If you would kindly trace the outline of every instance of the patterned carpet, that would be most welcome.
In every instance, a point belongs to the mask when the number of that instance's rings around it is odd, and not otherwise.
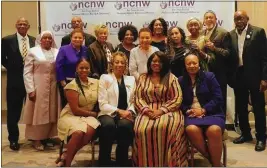
[[[42,152],[34,150],[31,146],[31,142],[24,139],[24,133],[25,125],[21,124],[20,126],[20,132],[21,138],[19,142],[21,145],[21,149],[17,152],[12,151],[9,147],[9,143],[7,139],[7,129],[5,124],[2,124],[2,167],[10,167],[8,166],[16,167],[20,166],[27,167],[40,167],[38,166],[53,167],[57,165],[54,162],[58,156],[58,150],[59,146],[47,148]],[[227,166],[232,167],[267,167],[267,149],[263,152],[254,152],[255,140],[253,142],[240,145],[234,145],[232,142],[233,139],[238,136],[234,131],[228,132],[229,136],[229,140],[227,140],[227,144],[228,156]],[[91,166],[91,146],[87,145],[79,151],[72,162],[72,166],[77,167],[84,167]],[[195,166],[200,167],[209,167],[210,165],[207,160],[200,155],[198,153],[195,157]],[[98,145],[95,146],[96,152],[95,157],[98,158]],[[112,158],[115,159],[114,153],[115,145],[114,145],[112,154]],[[97,160],[94,165],[97,166]]]

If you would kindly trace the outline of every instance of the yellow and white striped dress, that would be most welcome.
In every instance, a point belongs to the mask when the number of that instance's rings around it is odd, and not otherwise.
[[[174,75],[170,73],[166,80],[165,84],[154,85],[152,82],[150,77],[145,74],[141,75],[139,79],[139,83],[136,90],[135,106],[138,112],[134,127],[135,136],[133,148],[133,160],[134,166],[139,167],[175,167],[188,166],[187,157],[187,140],[185,136],[184,125],[184,118],[182,113],[179,109],[182,101],[182,92],[178,80]],[[159,118],[155,120],[149,119],[147,115],[142,114],[143,110],[147,107],[154,110],[161,109],[166,112]]]

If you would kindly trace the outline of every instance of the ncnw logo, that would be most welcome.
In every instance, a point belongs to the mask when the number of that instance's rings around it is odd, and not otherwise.
[[[52,27],[52,29],[56,32],[60,31],[61,30],[71,30],[72,28],[72,24],[70,23],[62,23],[60,24],[54,24]],[[83,28],[86,29],[87,27],[87,23],[84,23],[84,24]]]
[[[70,7],[71,10],[74,11],[78,9],[89,8],[103,8],[105,4],[105,1],[83,1],[81,2],[72,2],[69,7]]]
[[[174,27],[178,26],[178,21],[173,21],[169,20],[171,21],[166,20],[166,22],[169,28],[170,27]],[[145,22],[143,25],[143,27],[148,27],[150,23],[151,22]]]
[[[120,28],[126,25],[130,25],[133,23],[131,22],[106,22],[106,26],[110,28]]]
[[[178,0],[174,1],[163,1],[160,3],[160,7],[163,9],[168,8],[166,7],[171,7],[186,6],[194,6],[195,2],[195,0]]]
[[[117,10],[120,10],[122,8],[137,7],[148,7],[150,5],[150,1],[117,1],[114,6]]]

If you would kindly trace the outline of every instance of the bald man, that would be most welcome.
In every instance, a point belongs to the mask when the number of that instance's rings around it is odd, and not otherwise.
[[[19,150],[19,146],[18,142],[19,138],[19,132],[18,123],[20,119],[23,104],[26,94],[23,78],[24,60],[27,55],[29,48],[34,47],[35,43],[35,38],[27,34],[30,27],[28,20],[22,17],[17,20],[15,26],[18,31],[14,34],[2,38],[2,49],[1,53],[2,65],[6,68],[7,72],[7,92],[6,90],[7,96],[7,126],[9,135],[8,138],[10,142],[10,148],[13,150]]]
[[[74,16],[71,21],[72,26],[73,30],[77,28],[83,29],[84,24],[83,23],[81,17],[75,16]],[[89,47],[89,45],[93,43],[93,42],[97,40],[96,39],[95,37],[89,34],[85,33],[84,34],[85,38],[84,39],[84,45],[88,47]],[[61,46],[70,44],[71,40],[70,34],[67,35],[63,37],[61,42]]]
[[[249,124],[248,113],[248,104],[249,94],[250,92],[252,103],[253,111],[255,118],[256,137],[257,141],[255,148],[256,151],[261,151],[265,150],[266,144],[266,124],[265,107],[264,92],[267,87],[267,60],[266,39],[266,35],[264,29],[252,25],[248,23],[249,19],[248,14],[244,11],[235,11],[234,17],[235,29],[230,32],[232,43],[231,62],[234,63],[232,67],[232,85],[234,89],[235,97],[235,110],[238,116],[240,129],[242,132],[241,136],[234,140],[233,143],[238,144],[244,143],[252,140],[251,129]]]

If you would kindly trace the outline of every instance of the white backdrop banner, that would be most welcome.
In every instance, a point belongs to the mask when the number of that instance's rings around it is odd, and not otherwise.
[[[84,31],[94,35],[93,30],[94,26],[101,23],[107,25],[110,31],[109,41],[113,43],[114,46],[120,42],[117,39],[117,33],[120,27],[129,24],[135,25],[139,29],[142,27],[148,26],[151,20],[162,16],[167,22],[169,26],[178,26],[183,28],[187,33],[186,26],[187,20],[191,17],[196,17],[203,21],[203,14],[208,10],[214,10],[218,19],[217,21],[218,25],[223,27],[228,30],[233,29],[233,16],[235,9],[235,2],[206,2],[194,0],[181,0],[159,1],[149,1],[151,0],[144,1],[140,0],[124,1],[98,1],[86,0],[88,1],[66,2],[41,2],[41,30],[49,30],[53,31],[56,37],[56,42],[59,47],[60,45],[62,37],[71,32],[71,18],[74,16],[81,16],[84,23]]]
[[[112,1],[108,0],[104,1],[94,0],[88,0],[86,1],[64,2],[57,2],[49,1],[51,2],[41,1],[41,30],[50,30],[55,34],[57,46],[60,46],[62,37],[71,32],[71,18],[74,16],[81,16],[84,23],[84,31],[94,35],[93,30],[95,25],[99,24],[103,24],[107,25],[110,31],[109,41],[113,44],[114,48],[118,43],[117,34],[120,27],[129,24],[135,25],[139,29],[148,25],[154,18],[163,17],[169,26],[178,26],[184,29],[187,34],[186,23],[189,18],[196,17],[203,21],[203,14],[208,10],[212,10],[217,14],[217,24],[229,31],[233,28],[233,17],[235,9],[235,2],[219,1],[221,2],[208,1],[204,2],[201,0],[167,0],[163,1],[137,0],[128,1],[124,0]],[[229,123],[233,123],[234,107],[234,98],[232,89],[228,87],[227,110],[227,120]]]

